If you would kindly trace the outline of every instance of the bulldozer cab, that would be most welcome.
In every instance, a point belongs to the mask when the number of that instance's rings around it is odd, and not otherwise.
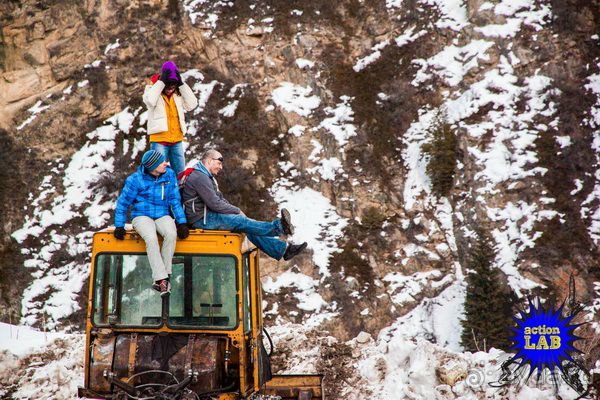
[[[93,240],[87,320],[84,388],[79,388],[79,397],[114,399],[244,399],[256,393],[279,396],[283,399],[323,399],[322,375],[272,375],[268,356],[263,343],[262,303],[258,249],[250,244],[243,235],[226,231],[212,231],[192,230],[188,239],[178,241],[172,263],[171,294],[162,298],[152,287],[152,275],[143,239],[130,229],[123,240],[115,240],[110,229],[95,234]]]

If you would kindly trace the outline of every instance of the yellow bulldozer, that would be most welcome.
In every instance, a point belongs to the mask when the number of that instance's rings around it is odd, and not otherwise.
[[[93,243],[87,318],[84,387],[79,387],[79,397],[121,400],[131,399],[182,400],[232,400],[252,398],[285,399],[324,399],[323,375],[271,375],[270,360],[262,339],[269,336],[263,328],[261,287],[258,249],[250,245],[243,235],[226,231],[192,230],[188,239],[178,241],[173,261],[170,295],[162,297],[151,288],[151,271],[145,251],[145,242],[132,230],[128,230],[124,240],[116,240],[109,229],[94,234]]]

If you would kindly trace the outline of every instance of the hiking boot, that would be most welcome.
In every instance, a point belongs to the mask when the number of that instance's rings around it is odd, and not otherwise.
[[[161,297],[163,297],[169,294],[170,294],[171,288],[171,287],[170,283],[168,279],[163,279],[158,281],[157,282],[156,280],[152,286],[152,288],[160,293]]]
[[[283,230],[283,233],[287,235],[293,235],[294,231],[294,228],[291,222],[291,217],[289,212],[287,209],[283,208],[281,211],[281,222]]]
[[[302,251],[306,249],[307,245],[307,241],[303,243],[298,245],[290,243],[289,243],[283,256],[283,259],[287,261],[291,259],[302,252]]]

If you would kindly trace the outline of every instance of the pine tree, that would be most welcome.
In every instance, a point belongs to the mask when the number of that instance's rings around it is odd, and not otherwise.
[[[512,317],[512,306],[511,302],[514,298],[512,291],[503,289],[500,282],[498,269],[491,267],[495,255],[488,238],[480,231],[479,237],[470,255],[467,268],[469,272],[467,276],[467,291],[465,303],[465,318],[462,322],[463,329],[461,340],[464,349],[468,351],[486,351],[492,347],[507,350],[510,345],[510,328],[513,324]]]
[[[456,135],[450,124],[448,123],[444,114],[440,112],[434,119],[434,121],[429,131],[433,137],[432,142],[424,145],[423,150],[430,155],[430,159],[426,171],[431,180],[433,193],[439,197],[448,196],[453,186],[455,171],[457,163],[458,152]]]

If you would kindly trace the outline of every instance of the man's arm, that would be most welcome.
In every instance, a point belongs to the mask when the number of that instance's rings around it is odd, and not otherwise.
[[[115,214],[115,227],[123,227],[125,224],[129,208],[137,196],[139,190],[136,183],[134,176],[133,175],[126,178],[125,184],[121,193],[118,199]]]
[[[181,198],[178,185],[173,183],[170,187],[169,204],[173,212],[177,224],[183,224],[188,223],[181,203]]]
[[[191,185],[192,189],[196,192],[210,210],[217,213],[228,214],[238,214],[241,212],[239,208],[232,205],[225,200],[219,197],[213,188],[213,184],[210,178],[199,172],[195,174],[194,179],[188,179],[185,183]]]
[[[158,101],[165,86],[165,83],[158,79],[152,86],[146,86],[143,96],[143,101],[149,108],[153,108],[157,106]]]
[[[184,83],[184,84],[179,87],[183,102],[183,107],[186,112],[188,112],[196,108],[198,104],[198,100],[196,96],[188,85]]]

